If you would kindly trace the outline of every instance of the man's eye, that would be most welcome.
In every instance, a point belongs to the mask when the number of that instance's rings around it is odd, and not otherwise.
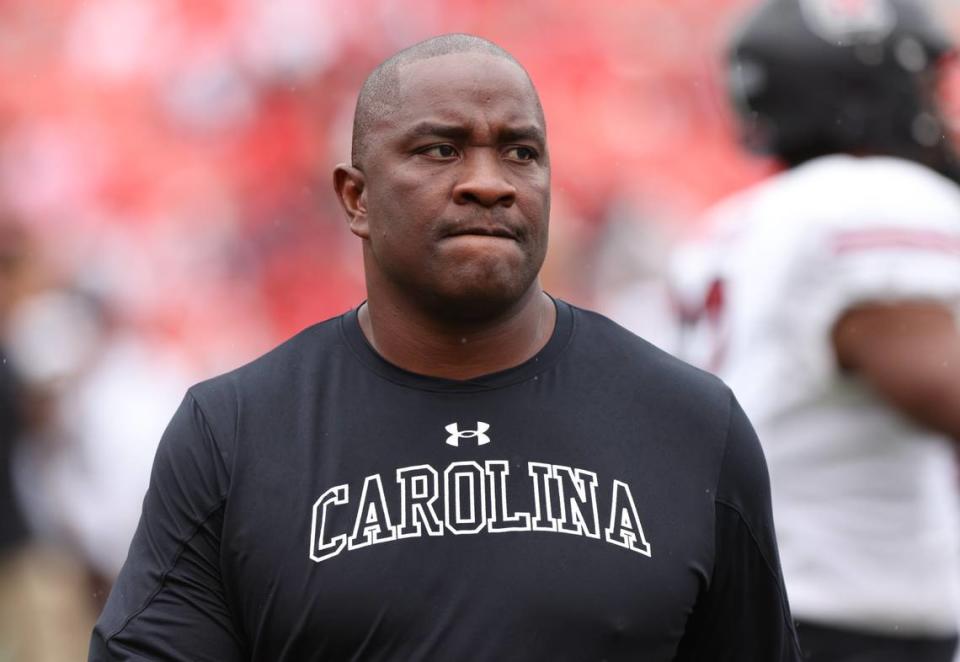
[[[441,144],[439,145],[435,145],[421,151],[421,153],[432,157],[445,159],[455,157],[457,154],[457,150],[452,146],[448,144]]]
[[[514,146],[507,149],[505,153],[507,158],[508,158],[520,161],[532,161],[538,159],[538,152],[532,148],[524,146]]]

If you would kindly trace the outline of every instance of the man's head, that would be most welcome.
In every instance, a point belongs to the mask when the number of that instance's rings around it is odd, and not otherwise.
[[[348,215],[352,232],[362,238],[369,299],[402,299],[434,315],[457,320],[479,319],[508,310],[538,289],[537,276],[545,255],[549,209],[549,166],[543,112],[536,92],[525,70],[507,53],[491,42],[467,35],[445,35],[417,44],[382,63],[364,82],[355,114],[352,166],[337,166],[334,186]]]
[[[504,59],[523,69],[522,65],[508,52],[493,42],[469,34],[447,34],[422,41],[395,54],[376,67],[365,80],[359,93],[354,116],[351,161],[355,167],[361,168],[368,134],[379,118],[392,113],[398,102],[399,71],[402,67],[411,63],[443,55],[472,52],[486,54]],[[536,97],[541,123],[543,120],[543,112]]]

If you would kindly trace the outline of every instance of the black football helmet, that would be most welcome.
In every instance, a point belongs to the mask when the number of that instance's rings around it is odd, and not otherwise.
[[[829,153],[886,154],[922,162],[956,179],[957,161],[937,105],[938,68],[954,53],[953,44],[920,0],[767,0],[749,16],[732,38],[727,59],[730,91],[741,119],[746,143],[755,150],[778,156],[792,165]]]

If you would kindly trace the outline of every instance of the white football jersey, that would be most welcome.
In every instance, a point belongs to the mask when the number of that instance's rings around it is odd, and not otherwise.
[[[864,382],[837,369],[831,338],[832,327],[846,310],[860,303],[905,300],[939,300],[957,309],[960,301],[960,187],[924,167],[896,158],[833,156],[813,160],[728,199],[712,211],[709,238],[678,253],[671,268],[672,286],[685,321],[680,353],[686,359],[718,374],[731,386],[756,427],[769,464],[775,516],[784,575],[794,616],[801,620],[896,634],[944,634],[955,632],[960,614],[960,519],[956,461],[950,441],[915,424],[878,398]]]

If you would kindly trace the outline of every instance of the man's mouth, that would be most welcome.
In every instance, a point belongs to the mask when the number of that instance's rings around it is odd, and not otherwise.
[[[519,239],[517,234],[507,226],[501,225],[475,224],[469,224],[452,228],[444,235],[448,237],[461,236],[478,236],[497,237],[515,240]]]

